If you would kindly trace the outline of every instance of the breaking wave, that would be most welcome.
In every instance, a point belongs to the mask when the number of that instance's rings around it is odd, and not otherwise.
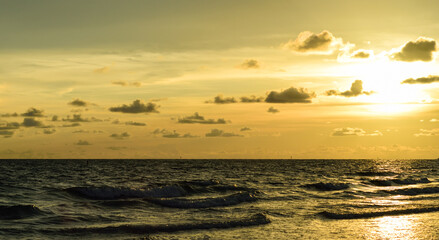
[[[257,200],[255,195],[247,192],[243,192],[239,193],[233,194],[227,196],[219,197],[208,198],[196,199],[147,199],[147,201],[163,206],[167,207],[178,208],[207,208],[212,207],[227,206],[236,205],[245,202],[252,202]]]

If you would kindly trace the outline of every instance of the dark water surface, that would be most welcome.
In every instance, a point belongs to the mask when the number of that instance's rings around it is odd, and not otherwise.
[[[435,160],[87,160],[0,160],[0,239],[343,239],[439,239],[439,161]]]

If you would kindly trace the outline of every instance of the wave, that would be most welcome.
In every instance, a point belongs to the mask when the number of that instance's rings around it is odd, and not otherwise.
[[[397,174],[393,172],[388,172],[386,171],[382,172],[370,171],[363,171],[359,172],[356,172],[356,175],[361,176],[391,176]]]
[[[257,200],[255,195],[247,192],[242,192],[240,193],[232,194],[224,197],[220,197],[197,199],[147,199],[147,201],[163,206],[167,207],[176,208],[206,208],[223,206],[227,206],[236,205],[245,202],[252,202]]]
[[[427,183],[431,183],[431,181],[427,178],[417,178],[419,179],[413,178],[407,178],[405,179],[389,179],[385,180],[375,179],[369,181],[372,185],[379,186],[383,186],[402,185],[409,185]]]
[[[318,182],[320,183],[316,183],[303,185],[301,186],[310,189],[314,189],[322,191],[332,191],[348,189],[349,187],[349,185],[344,183],[328,183]]]
[[[359,219],[389,216],[399,215],[414,214],[433,212],[437,212],[439,211],[439,207],[430,207],[428,208],[421,208],[405,209],[401,209],[386,211],[367,212],[361,213],[339,213],[324,211],[319,214],[329,219]]]
[[[140,225],[133,225],[135,224],[113,226],[93,227],[76,228],[58,229],[48,229],[42,231],[63,234],[69,233],[74,234],[87,234],[94,233],[117,234],[129,233],[130,234],[145,234],[161,232],[172,232],[194,230],[217,229],[226,229],[230,228],[254,226],[260,225],[267,224],[271,222],[268,217],[263,214],[255,214],[254,216],[239,219],[224,221],[218,221],[194,223],[178,224],[149,225],[142,224]]]
[[[0,206],[0,219],[3,220],[7,220],[20,219],[29,217],[37,215],[43,213],[40,209],[33,205],[14,205],[12,206]]]
[[[439,187],[427,187],[423,188],[410,188],[391,190],[383,190],[379,191],[382,192],[393,195],[408,195],[412,196],[415,195],[430,194],[434,194],[439,193]]]
[[[66,189],[66,191],[72,194],[91,199],[105,200],[109,200],[129,198],[158,198],[177,197],[181,197],[187,195],[187,191],[183,187],[176,185],[169,185],[171,186],[157,187],[158,188],[144,189],[122,188],[104,186],[102,187],[74,187]]]

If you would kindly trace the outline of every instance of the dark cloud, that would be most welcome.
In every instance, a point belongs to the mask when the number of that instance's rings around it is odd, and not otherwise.
[[[20,116],[16,113],[11,113],[13,114],[8,113],[0,115],[2,117],[17,117]]]
[[[110,137],[118,139],[124,139],[130,137],[130,134],[128,132],[124,132],[120,134],[115,133],[111,134]]]
[[[262,102],[264,101],[264,97],[257,97],[253,95],[249,97],[244,96],[240,98],[240,101],[243,103],[249,103]]]
[[[135,82],[119,81],[113,81],[112,84],[116,85],[125,86],[130,86],[139,87],[143,84],[140,82]]]
[[[271,107],[266,111],[270,113],[271,113],[275,114],[273,113],[278,113],[279,111],[280,110],[273,108],[275,107]]]
[[[44,129],[43,132],[45,134],[52,134],[56,132],[56,130],[54,129]]]
[[[439,76],[435,76],[431,75],[427,77],[423,77],[415,79],[411,78],[407,79],[400,83],[405,84],[427,84],[437,82],[439,82]]]
[[[90,145],[92,144],[87,141],[85,140],[80,140],[75,144],[78,145]]]
[[[237,102],[235,98],[233,97],[224,97],[221,95],[217,95],[219,96],[214,97],[213,103],[220,104],[236,103]],[[205,102],[208,103],[209,103],[209,101]]]
[[[400,52],[393,53],[390,57],[391,59],[399,61],[411,62],[416,61],[423,61],[427,62],[433,60],[433,54],[437,49],[437,44],[435,40],[421,37],[414,41],[410,41],[405,44],[402,48]]]
[[[81,115],[82,114],[73,114],[73,118],[70,118],[70,116],[67,116],[67,119],[62,119],[62,121],[75,122],[90,122],[90,120],[82,118]]]
[[[7,123],[3,123],[5,124],[0,123],[0,130],[9,130],[18,129],[20,126],[21,125],[17,122],[11,122]]]
[[[170,131],[166,129],[155,129],[153,132],[153,134],[160,134],[165,138],[193,138],[198,137],[190,134],[191,133],[181,134],[176,132],[176,130]]]
[[[206,137],[243,137],[243,135],[241,135],[233,133],[224,132],[223,130],[217,129],[212,129],[211,132],[205,134]]]
[[[260,68],[260,65],[258,61],[253,59],[249,59],[245,61],[240,65],[241,68],[246,69],[256,69]]]
[[[241,131],[249,131],[252,129],[248,127],[244,127],[239,130]]]
[[[84,107],[88,105],[88,103],[84,101],[79,99],[77,99],[73,100],[74,101],[67,103],[70,105],[76,106],[79,107]]]
[[[45,116],[43,114],[44,111],[43,110],[39,110],[35,108],[32,107],[27,110],[27,112],[21,114],[21,116],[34,117],[41,117]]]
[[[44,126],[41,121],[36,120],[33,118],[24,118],[24,119],[21,125],[25,127],[42,127]]]
[[[4,136],[4,138],[8,138],[13,136],[12,135],[14,134],[14,131],[2,130],[0,130],[0,136]]]
[[[336,39],[333,34],[325,30],[318,34],[307,31],[301,32],[295,40],[290,40],[288,43],[284,44],[284,48],[294,51],[301,52],[328,52],[332,50],[330,46],[338,42],[337,41],[341,44],[341,40]]]
[[[308,93],[306,89],[302,88],[298,89],[293,87],[292,87],[280,92],[272,91],[269,93],[265,100],[265,102],[272,103],[311,103],[311,98],[313,98],[317,95],[313,92]]]
[[[63,127],[76,127],[81,126],[81,124],[77,122],[70,124],[65,124],[61,126]]]
[[[368,52],[361,50],[355,52],[350,56],[353,58],[358,58],[362,59],[369,58],[371,54]]]
[[[146,124],[144,123],[129,121],[124,123],[126,124],[124,125],[139,126],[146,126]]]
[[[58,121],[58,117],[59,116],[55,115],[52,117],[52,121]]]
[[[378,130],[371,132],[373,133],[368,133],[364,130],[360,128],[352,128],[348,127],[346,128],[337,128],[333,130],[332,136],[338,136],[336,137],[347,136],[382,136],[383,134],[379,131]]]
[[[134,100],[132,104],[128,105],[122,104],[124,105],[116,107],[111,107],[109,110],[112,112],[133,113],[158,113],[157,108],[160,107],[156,104],[154,103],[149,103],[145,104],[139,100]]]
[[[217,120],[213,119],[206,119],[202,116],[197,113],[199,112],[195,112],[194,115],[181,118],[178,119],[178,123],[189,124],[199,123],[200,124],[226,124],[226,120],[222,118],[218,118]]]
[[[352,89],[342,92],[340,92],[336,90],[330,90],[326,91],[326,95],[329,96],[336,96],[353,97],[358,96],[363,94],[365,95],[369,95],[373,93],[373,91],[363,91],[363,82],[360,80],[356,80],[352,83],[351,88]]]

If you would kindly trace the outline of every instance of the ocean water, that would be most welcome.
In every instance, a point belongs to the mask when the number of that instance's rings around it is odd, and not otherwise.
[[[0,239],[439,239],[439,161],[435,160],[87,160],[0,160]]]

